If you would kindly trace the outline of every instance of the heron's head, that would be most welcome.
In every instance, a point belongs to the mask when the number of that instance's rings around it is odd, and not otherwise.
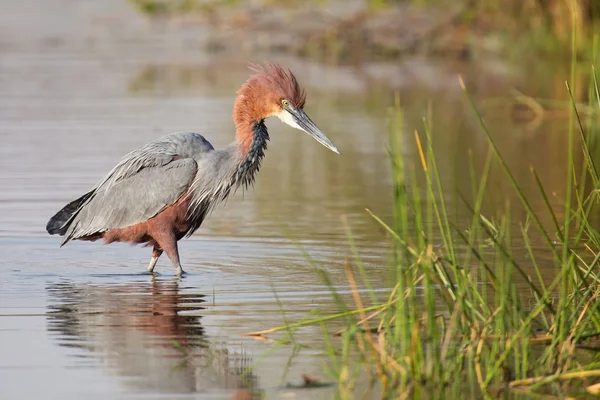
[[[297,129],[304,131],[323,145],[339,155],[340,152],[304,111],[306,100],[306,94],[300,87],[296,78],[290,70],[286,72],[280,65],[268,62],[264,67],[253,63],[250,68],[256,73],[247,80],[238,92],[238,97],[234,111],[234,117],[237,121],[252,118],[260,120],[276,115],[281,121]]]

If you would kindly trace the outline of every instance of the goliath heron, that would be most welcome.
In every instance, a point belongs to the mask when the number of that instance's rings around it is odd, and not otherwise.
[[[233,118],[236,128],[236,137],[233,143],[222,149],[215,149],[201,134],[188,132],[173,133],[159,138],[128,154],[90,191],[65,206],[52,217],[46,227],[48,233],[64,236],[61,246],[72,240],[96,240],[102,238],[105,243],[124,242],[153,246],[152,257],[147,270],[152,273],[161,254],[165,252],[180,275],[183,271],[180,262],[177,243],[181,238],[189,236],[198,229],[209,212],[235,189],[252,185],[267,146],[269,135],[263,120],[271,116],[277,116],[286,124],[304,131],[333,152],[340,154],[338,150],[303,110],[306,97],[292,72],[272,63],[268,63],[264,66],[250,65],[254,73],[238,91],[233,110]]]

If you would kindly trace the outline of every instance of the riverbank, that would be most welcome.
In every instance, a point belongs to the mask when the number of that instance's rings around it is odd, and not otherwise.
[[[156,23],[165,24],[204,25],[210,29],[204,48],[213,52],[240,51],[282,53],[336,63],[354,63],[377,60],[389,60],[414,54],[466,60],[479,57],[515,57],[525,52],[554,57],[568,55],[570,51],[570,36],[573,25],[580,37],[578,49],[582,58],[590,57],[590,44],[595,33],[598,10],[584,0],[568,3],[563,0],[556,0],[543,5],[509,1],[461,2],[328,0],[303,2],[261,1],[242,2],[220,0],[207,3],[191,0],[129,0],[135,7]]]

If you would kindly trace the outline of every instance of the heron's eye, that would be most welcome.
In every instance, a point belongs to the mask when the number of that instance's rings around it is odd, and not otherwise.
[[[288,107],[289,105],[289,101],[284,99],[283,101],[282,99],[282,106],[284,107]]]

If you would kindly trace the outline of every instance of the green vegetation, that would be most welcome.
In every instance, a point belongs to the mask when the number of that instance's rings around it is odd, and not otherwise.
[[[239,3],[239,0],[220,0],[210,1],[188,0],[128,0],[134,5],[143,13],[151,16],[174,15],[192,13],[209,13],[220,7],[226,7],[235,5]]]
[[[597,272],[600,258],[600,239],[588,218],[597,200],[597,192],[586,187],[586,182],[596,189],[600,183],[587,143],[595,130],[591,124],[585,128],[574,109],[573,117],[581,131],[570,129],[569,170],[574,172],[575,134],[583,134],[584,176],[568,175],[565,207],[563,224],[553,208],[535,171],[531,171],[547,206],[545,210],[534,210],[522,193],[465,89],[466,95],[490,143],[490,156],[484,170],[473,188],[472,223],[466,231],[455,226],[442,194],[450,192],[441,185],[429,128],[425,122],[424,136],[414,136],[422,158],[421,171],[426,176],[427,187],[417,187],[416,172],[403,163],[401,141],[393,140],[393,163],[395,182],[395,221],[390,227],[378,219],[396,242],[396,286],[379,310],[367,316],[366,311],[360,321],[346,331],[358,348],[374,377],[379,380],[385,397],[393,398],[408,391],[418,392],[445,388],[456,393],[471,390],[472,398],[498,388],[526,389],[541,393],[548,391],[562,393],[567,380],[570,394],[592,389],[600,376],[600,360],[589,348],[597,349],[597,339],[600,334],[600,312],[595,305],[600,289]],[[514,237],[509,203],[505,214],[495,223],[481,214],[487,174],[493,163],[499,163],[527,212],[526,219],[518,222],[521,228],[520,238]],[[511,255],[517,241],[524,242],[530,256],[530,264],[526,266]],[[535,238],[541,238],[554,261],[539,260],[531,245]],[[549,213],[556,224],[551,231],[540,223],[539,213]],[[349,281],[356,297],[356,308],[362,308],[362,301],[349,269]],[[340,379],[342,392],[351,398],[352,380]],[[555,278],[546,283],[542,269],[554,268]],[[401,130],[401,109],[397,106],[393,126]],[[401,137],[398,131],[391,138]],[[376,336],[370,333],[376,326]],[[440,238],[441,246],[434,240]]]
[[[576,23],[577,34],[580,39],[578,42],[580,55],[587,56],[587,50],[591,48],[591,38],[598,34],[597,25],[600,20],[600,3],[594,0],[487,0],[483,1],[468,1],[462,16],[462,27],[473,28],[481,34],[494,34],[499,33],[504,40],[506,49],[521,52],[534,52],[554,53],[562,51],[566,54],[570,51],[571,30],[572,22]],[[434,3],[427,0],[414,0],[423,3]]]
[[[340,308],[340,314],[310,319],[254,334],[262,335],[283,331],[293,338],[296,329],[308,325],[322,325],[327,349],[331,357],[331,374],[338,383],[340,399],[362,398],[365,376],[370,384],[367,389],[383,398],[494,398],[503,393],[558,397],[600,394],[600,309],[597,304],[600,293],[600,237],[591,217],[597,210],[600,181],[596,152],[599,128],[595,114],[580,115],[574,99],[575,85],[576,55],[573,51],[571,79],[564,87],[571,99],[570,115],[564,131],[569,138],[565,196],[558,209],[535,170],[531,169],[531,179],[537,187],[543,206],[534,207],[517,182],[462,81],[465,99],[489,144],[489,151],[483,170],[471,170],[472,193],[457,195],[473,216],[469,226],[458,226],[449,200],[453,188],[443,187],[434,153],[444,150],[436,148],[428,118],[422,130],[411,137],[420,156],[420,165],[410,165],[403,156],[406,142],[400,98],[390,112],[391,149],[390,154],[394,183],[394,219],[388,224],[372,214],[394,242],[394,258],[389,272],[393,287],[385,295],[373,289],[349,233],[353,258],[347,262],[345,271],[353,301],[351,305],[344,303],[342,294],[329,285]],[[488,175],[492,168],[501,168],[526,214],[515,218],[509,202],[505,202],[505,212],[494,217],[482,215]],[[588,109],[600,109],[600,86],[597,72],[592,67]],[[334,319],[343,322],[346,328],[339,332],[328,331],[326,323]],[[330,282],[326,274],[317,268],[326,283]],[[528,257],[516,256],[523,249]],[[573,48],[577,33],[573,29]]]

